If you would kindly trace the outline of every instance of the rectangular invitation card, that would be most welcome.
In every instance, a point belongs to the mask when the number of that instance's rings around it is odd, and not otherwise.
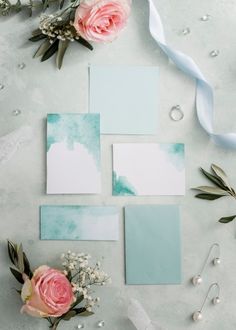
[[[185,174],[184,151],[184,144],[179,143],[169,144],[145,143],[120,143],[118,144],[113,144],[113,195],[117,196],[122,195],[146,196],[157,195],[185,195]]]
[[[100,157],[100,118],[99,114],[48,114],[47,119],[47,194],[96,194],[101,192],[101,180]]]
[[[92,65],[90,68],[90,113],[100,113],[101,117],[101,134],[156,134],[158,129],[158,120],[159,94],[158,90],[159,76],[159,71],[157,67],[153,66],[98,66]]]
[[[40,216],[41,220],[40,225],[40,236],[41,240],[100,240],[115,241],[119,239],[119,210],[117,207],[109,206],[41,206],[40,211]]]
[[[125,207],[125,244],[126,266],[126,284],[144,285],[167,284],[181,284],[181,255],[180,232],[180,218],[178,205],[133,205]]]

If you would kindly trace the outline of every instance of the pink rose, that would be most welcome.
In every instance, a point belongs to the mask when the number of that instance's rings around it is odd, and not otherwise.
[[[56,317],[60,316],[65,313],[69,310],[71,305],[75,300],[71,284],[67,278],[63,273],[58,270],[51,268],[47,266],[40,266],[34,273],[32,278],[30,279],[25,275],[25,281],[22,290],[21,295],[22,299],[25,303],[21,310],[22,314],[24,312],[32,316],[39,317]]]
[[[74,26],[78,34],[88,41],[103,42],[108,42],[113,40],[124,27],[126,25],[130,12],[131,0],[84,0],[79,6],[76,11],[75,15]]]

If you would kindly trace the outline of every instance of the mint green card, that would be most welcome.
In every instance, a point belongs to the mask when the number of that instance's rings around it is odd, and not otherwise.
[[[180,218],[179,207],[176,205],[131,205],[125,207],[125,240],[126,262],[126,284],[141,285],[172,284],[181,284],[181,249],[180,226]]]
[[[158,90],[159,78],[159,69],[155,66],[112,66],[106,65],[100,66],[92,65],[90,68],[90,113],[100,113],[101,123],[101,134],[157,134],[158,122],[158,110],[159,94]]]

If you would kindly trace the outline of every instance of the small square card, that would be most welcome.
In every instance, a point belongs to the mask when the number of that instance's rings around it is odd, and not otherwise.
[[[185,191],[185,176],[184,153],[184,145],[179,143],[173,144],[139,143],[122,143],[122,144],[113,144],[113,195],[134,195],[138,196],[165,195],[184,195]]]
[[[40,210],[41,216],[41,234],[40,238],[43,240],[103,240],[114,241],[119,239],[119,210],[117,207],[109,206],[41,206]]]
[[[90,112],[95,113],[100,113],[101,117],[101,134],[156,134],[158,122],[158,90],[159,72],[157,67],[139,66],[90,66]]]
[[[178,206],[172,205],[134,205],[125,207],[125,240],[126,262],[126,284],[143,285],[170,284],[181,284],[181,255],[180,232],[180,219]]]
[[[84,194],[101,193],[100,151],[100,121],[99,114],[49,114],[47,117],[47,194]]]

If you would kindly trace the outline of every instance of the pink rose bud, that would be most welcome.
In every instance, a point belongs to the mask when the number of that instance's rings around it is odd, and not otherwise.
[[[130,12],[131,0],[84,0],[78,7],[75,14],[74,26],[78,34],[85,39],[89,41],[100,42],[109,42],[115,39],[120,31],[124,28],[127,22]]]

